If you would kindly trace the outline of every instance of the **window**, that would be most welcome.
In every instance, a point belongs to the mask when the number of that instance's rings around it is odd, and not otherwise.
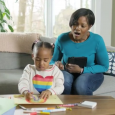
[[[59,0],[61,1],[57,0],[53,0],[53,16],[52,14],[53,20],[53,36],[57,36],[61,33],[65,32],[70,31],[69,22],[71,15],[75,10],[80,8],[82,7],[86,8],[90,8],[91,10],[91,0]]]
[[[60,34],[67,31],[70,31],[69,24],[69,20],[72,13],[77,9],[83,7],[90,8],[91,10],[92,5],[91,0],[17,0],[4,0],[11,13],[13,22],[13,27],[15,32],[37,32],[44,36],[52,37],[56,37]]]

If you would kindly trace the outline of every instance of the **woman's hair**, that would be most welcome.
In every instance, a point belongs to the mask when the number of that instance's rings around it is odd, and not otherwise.
[[[95,21],[95,16],[93,12],[89,9],[83,8],[79,8],[81,9],[76,10],[71,16],[69,24],[69,25],[71,28],[73,24],[74,25],[77,20],[78,22],[78,20],[81,16],[85,16],[87,19],[88,24],[90,25],[94,25]]]
[[[51,49],[51,52],[53,56],[54,48],[54,44],[51,44],[47,42],[37,41],[39,42],[34,42],[32,45],[32,50],[34,54],[34,49],[37,48],[38,49],[42,47],[46,48]]]

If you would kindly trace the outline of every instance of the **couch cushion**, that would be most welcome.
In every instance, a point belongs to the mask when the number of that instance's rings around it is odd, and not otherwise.
[[[41,36],[40,35],[40,40],[44,42],[55,43],[56,39],[57,38],[52,38]]]
[[[21,69],[16,69],[14,70],[0,70],[0,94],[18,94],[19,93],[18,90],[18,83],[21,76],[23,72],[23,70]]]
[[[106,46],[108,52],[109,51],[114,51],[115,53],[115,47],[111,46]]]
[[[28,64],[33,64],[33,61],[30,54],[18,53],[6,53],[0,52],[0,69],[18,69],[23,68]]]
[[[4,33],[0,33],[0,51],[5,52],[12,52],[23,53],[27,53],[31,54],[32,53],[31,48],[33,42],[37,40],[39,40],[40,34],[36,33],[6,33],[2,32]]]
[[[112,91],[114,92],[110,92],[101,94],[95,94],[98,96],[113,96],[111,97],[115,98],[115,91]]]
[[[115,76],[115,47],[111,46],[106,46],[108,52],[109,60],[109,67],[108,71],[103,74],[107,75],[110,75]]]
[[[94,95],[107,93],[114,92],[115,90],[115,77],[110,76],[108,75],[104,75],[104,80],[101,86],[93,93]]]
[[[103,74],[114,76],[115,76],[115,51],[108,51],[109,61],[109,67],[108,71]]]

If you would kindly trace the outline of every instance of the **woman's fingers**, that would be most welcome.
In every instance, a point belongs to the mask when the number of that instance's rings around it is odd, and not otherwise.
[[[69,67],[75,67],[77,65],[73,64],[68,64]]]
[[[59,67],[61,70],[64,70],[64,65],[62,64],[60,64]]]
[[[62,61],[59,61],[55,62],[55,64],[60,70],[64,70],[64,65],[60,62]]]
[[[55,62],[55,64],[58,68],[59,66],[59,62],[57,62],[59,61]]]

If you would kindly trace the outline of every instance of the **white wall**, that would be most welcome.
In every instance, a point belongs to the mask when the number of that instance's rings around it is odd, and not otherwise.
[[[112,26],[111,28],[112,22],[112,0],[95,0],[95,8],[93,9],[96,17],[96,22],[94,26],[94,32],[100,34],[103,38],[105,42],[106,45],[111,45],[111,32],[112,28],[111,30]]]
[[[112,33],[111,31],[112,34],[111,45],[115,47],[115,0],[113,0],[112,5]]]

